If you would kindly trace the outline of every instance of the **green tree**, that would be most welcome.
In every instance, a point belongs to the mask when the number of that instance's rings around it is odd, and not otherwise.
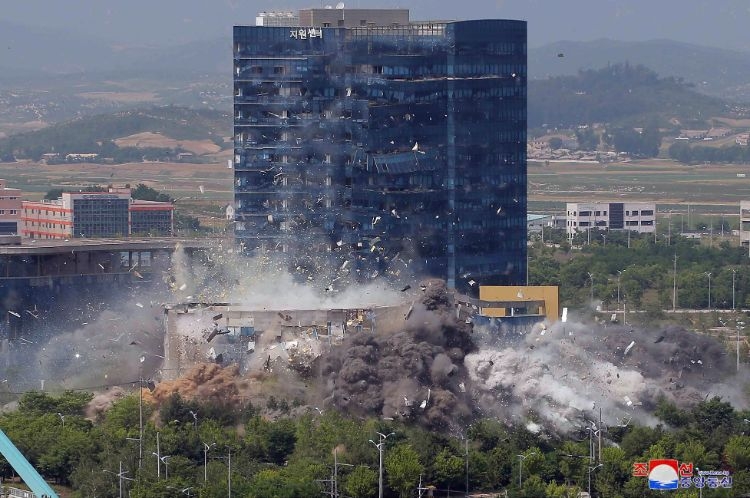
[[[349,474],[344,481],[343,488],[346,494],[352,498],[371,498],[375,496],[378,484],[378,475],[376,471],[364,466],[356,466]]]
[[[737,435],[731,437],[727,442],[724,448],[724,455],[727,462],[733,469],[737,470],[750,469],[750,437],[743,435]]]
[[[401,498],[406,498],[410,496],[418,483],[419,475],[423,472],[424,468],[420,462],[417,452],[408,444],[401,444],[388,451],[384,462],[389,487],[398,493]]]
[[[444,488],[457,489],[465,472],[464,459],[453,454],[448,448],[445,448],[436,455],[433,467],[435,478],[440,488]]]
[[[131,197],[134,199],[150,201],[167,202],[175,202],[169,195],[160,192],[140,182],[136,187],[131,190]]]
[[[555,150],[561,148],[563,144],[563,140],[559,137],[551,137],[548,141],[548,143],[551,149]]]
[[[296,442],[295,427],[293,421],[286,419],[282,419],[273,424],[269,430],[267,436],[267,442],[268,454],[270,461],[278,465],[283,464],[289,456],[294,450]]]
[[[579,147],[581,149],[589,151],[593,151],[597,149],[599,144],[599,137],[590,126],[583,128],[578,128],[575,132]]]

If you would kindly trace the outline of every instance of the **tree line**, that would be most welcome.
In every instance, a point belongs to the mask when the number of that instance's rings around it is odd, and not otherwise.
[[[669,157],[677,161],[688,164],[701,163],[730,163],[745,164],[750,163],[750,147],[746,146],[735,145],[718,147],[691,145],[687,143],[676,142],[669,147]]]
[[[634,498],[662,496],[648,490],[646,479],[632,476],[632,463],[655,458],[675,458],[703,469],[727,469],[733,473],[733,488],[713,491],[713,496],[741,496],[750,491],[750,459],[749,412],[737,411],[728,403],[714,396],[684,410],[662,399],[654,412],[661,422],[655,428],[628,423],[604,429],[602,454],[592,454],[585,430],[563,435],[528,431],[523,424],[511,424],[493,419],[479,419],[457,431],[431,431],[393,421],[372,419],[355,420],[337,412],[309,408],[296,401],[270,398],[265,406],[206,403],[173,395],[159,409],[145,403],[143,437],[140,441],[139,399],[136,394],[117,400],[111,408],[91,419],[83,416],[92,394],[68,391],[58,396],[33,391],[21,396],[17,410],[0,415],[0,426],[46,479],[70,488],[74,497],[114,497],[119,495],[119,465],[128,497],[161,498],[180,496],[225,497],[230,485],[234,496],[257,498],[312,498],[330,496],[335,482],[340,495],[352,498],[372,498],[378,494],[379,470],[378,442],[384,445],[384,497],[415,497],[420,482],[436,496],[458,495],[466,491],[507,492],[509,497],[568,497],[588,488],[588,477],[597,495],[615,498]],[[0,466],[2,477],[10,479],[12,472],[6,463]]]
[[[561,305],[580,309],[589,305],[593,274],[593,296],[607,307],[617,302],[619,280],[620,300],[631,309],[648,309],[655,311],[672,308],[674,297],[678,308],[705,309],[709,307],[708,274],[711,274],[711,309],[732,309],[733,304],[737,309],[750,307],[750,259],[747,248],[731,245],[727,240],[710,245],[672,233],[670,241],[663,234],[659,234],[655,243],[654,235],[609,231],[604,234],[606,239],[596,230],[592,231],[590,245],[586,233],[580,232],[570,244],[563,230],[545,228],[545,245],[538,239],[530,249],[529,285],[559,285]],[[677,270],[675,283],[675,256]]]

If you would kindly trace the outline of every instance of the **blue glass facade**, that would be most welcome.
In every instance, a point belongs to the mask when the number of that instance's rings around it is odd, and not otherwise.
[[[234,27],[235,236],[249,250],[329,255],[331,259],[348,259],[362,277],[392,272],[395,260],[419,269],[421,274],[443,278],[461,291],[470,290],[472,281],[481,284],[520,284],[526,281],[526,22],[503,20],[478,20],[383,27],[342,28]]]

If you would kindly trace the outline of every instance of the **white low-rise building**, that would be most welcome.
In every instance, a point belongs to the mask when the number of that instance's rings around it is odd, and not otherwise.
[[[566,212],[566,232],[570,238],[578,232],[582,232],[592,229],[605,230],[628,230],[639,233],[653,233],[656,228],[656,204],[645,202],[588,202],[586,203],[567,203]]]

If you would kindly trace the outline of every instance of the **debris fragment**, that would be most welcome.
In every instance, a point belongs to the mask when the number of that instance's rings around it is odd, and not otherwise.
[[[635,341],[631,341],[629,345],[625,348],[623,355],[627,355],[630,350],[634,347],[635,343]]]

